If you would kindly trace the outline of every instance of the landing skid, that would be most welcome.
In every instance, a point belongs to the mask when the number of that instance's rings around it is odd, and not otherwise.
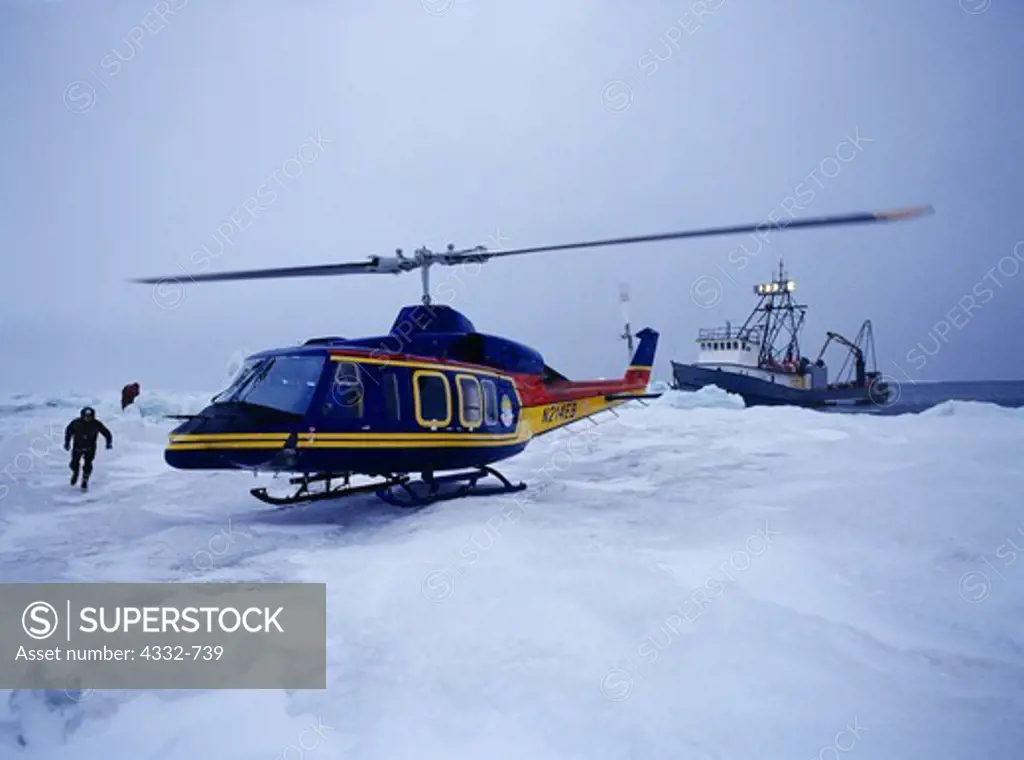
[[[287,507],[318,501],[341,498],[364,493],[374,493],[386,503],[403,508],[418,508],[438,502],[473,496],[484,496],[518,492],[526,489],[526,483],[513,484],[499,472],[489,467],[482,467],[475,470],[438,476],[425,472],[421,480],[412,481],[408,475],[389,476],[377,482],[358,486],[349,486],[349,476],[329,475],[322,474],[290,478],[290,484],[299,486],[292,495],[284,496],[271,496],[264,487],[251,489],[250,494],[264,503],[276,506]],[[478,481],[487,476],[494,476],[501,484],[478,485]],[[321,482],[325,484],[323,488],[311,490],[310,485]],[[331,487],[331,480],[341,480],[341,484]]]
[[[405,508],[422,507],[438,502],[473,496],[485,496],[517,492],[527,489],[526,483],[513,484],[499,472],[489,467],[481,467],[474,471],[453,474],[436,477],[431,474],[425,474],[422,480],[400,483],[382,488],[377,491],[377,496],[388,504]],[[478,486],[477,481],[489,475],[497,478],[502,484],[496,485]],[[444,486],[456,486],[446,491]],[[399,488],[404,493],[399,496]]]
[[[377,482],[358,486],[350,486],[348,477],[317,475],[318,476],[292,478],[289,483],[300,486],[291,496],[271,496],[264,487],[251,489],[250,494],[264,503],[276,506],[290,506],[324,500],[342,498],[353,495],[378,491],[380,489],[399,485],[409,480],[408,476],[393,476]],[[324,488],[317,490],[310,490],[310,485],[317,482],[325,482]],[[330,481],[336,477],[342,480],[342,485],[332,487]]]

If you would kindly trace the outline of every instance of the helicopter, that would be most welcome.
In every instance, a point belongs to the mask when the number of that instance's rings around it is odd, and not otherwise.
[[[243,470],[290,474],[290,494],[272,495],[263,487],[250,489],[252,497],[281,507],[372,492],[388,504],[418,508],[442,500],[518,492],[528,485],[513,483],[491,465],[521,453],[533,439],[626,404],[663,395],[647,392],[660,333],[649,327],[641,329],[621,379],[572,381],[551,367],[538,350],[508,338],[480,332],[464,314],[431,298],[430,271],[433,266],[455,266],[520,255],[766,231],[896,221],[932,213],[929,205],[897,210],[847,214],[491,251],[484,247],[437,252],[421,246],[409,257],[398,248],[393,256],[372,256],[356,262],[184,275],[191,282],[229,281],[365,274],[399,274],[421,270],[422,303],[401,308],[387,335],[360,338],[316,337],[296,346],[259,351],[247,357],[232,382],[196,415],[167,415],[183,421],[170,433],[163,457],[169,466],[183,470]],[[183,284],[180,276],[138,278],[131,282],[155,285]],[[377,479],[369,484],[352,485],[354,475]],[[498,483],[479,484],[488,475]]]

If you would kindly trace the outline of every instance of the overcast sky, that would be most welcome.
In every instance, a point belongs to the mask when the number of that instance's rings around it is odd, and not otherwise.
[[[0,169],[0,229],[4,234],[0,388],[19,391],[104,391],[137,379],[145,389],[208,390],[222,386],[232,355],[330,334],[349,336],[386,333],[400,305],[418,302],[420,278],[382,276],[191,285],[181,296],[126,282],[130,277],[344,261],[426,245],[514,247],[714,225],[931,203],[935,216],[901,224],[785,232],[762,241],[741,237],[540,255],[490,263],[477,273],[435,269],[436,277],[457,277],[453,302],[482,331],[510,336],[539,348],[552,365],[573,377],[619,375],[626,361],[618,302],[619,282],[630,283],[635,328],[650,324],[663,334],[656,373],[667,380],[669,358],[691,361],[697,328],[743,319],[755,303],[750,289],[784,259],[809,306],[804,352],[816,355],[828,329],[853,337],[865,317],[874,323],[881,369],[902,381],[901,370],[915,380],[1024,378],[1020,324],[1024,305],[1024,231],[1024,131],[1022,127],[1024,8],[1012,0],[690,1],[258,0],[71,3],[0,0]]]

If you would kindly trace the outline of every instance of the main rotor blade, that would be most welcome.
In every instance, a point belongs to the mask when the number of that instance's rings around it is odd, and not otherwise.
[[[201,274],[188,274],[183,272],[178,275],[135,279],[131,282],[146,284],[157,284],[194,282],[289,278],[291,277],[328,276],[354,274],[377,273],[381,271],[374,260],[364,262],[263,269]]]
[[[570,250],[756,232],[779,231],[789,229],[896,221],[934,213],[931,206],[919,206],[905,209],[879,212],[865,212],[801,219],[794,219],[636,236],[506,250],[490,251],[482,247],[462,251],[422,252],[427,256],[424,260],[396,257],[370,256],[367,261],[332,264],[222,272],[218,273],[169,275],[131,280],[136,283],[154,284],[265,279],[346,275],[353,274],[395,274],[409,271],[431,264],[453,265],[464,262],[482,262],[493,258],[534,253]]]
[[[494,251],[468,251],[443,254],[444,258],[451,263],[456,263],[463,258],[468,261],[534,253],[642,243],[757,232],[779,231],[789,229],[887,222],[896,221],[931,214],[935,210],[929,205],[896,210],[877,212],[860,212],[848,214],[764,222],[723,227],[719,227],[573,243]]]

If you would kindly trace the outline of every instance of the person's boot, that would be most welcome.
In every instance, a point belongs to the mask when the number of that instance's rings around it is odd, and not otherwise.
[[[84,476],[81,483],[81,490],[84,490],[83,491],[87,490],[88,484],[88,477]]]
[[[73,470],[70,481],[70,485],[73,486],[76,484],[78,477],[78,472]]]

